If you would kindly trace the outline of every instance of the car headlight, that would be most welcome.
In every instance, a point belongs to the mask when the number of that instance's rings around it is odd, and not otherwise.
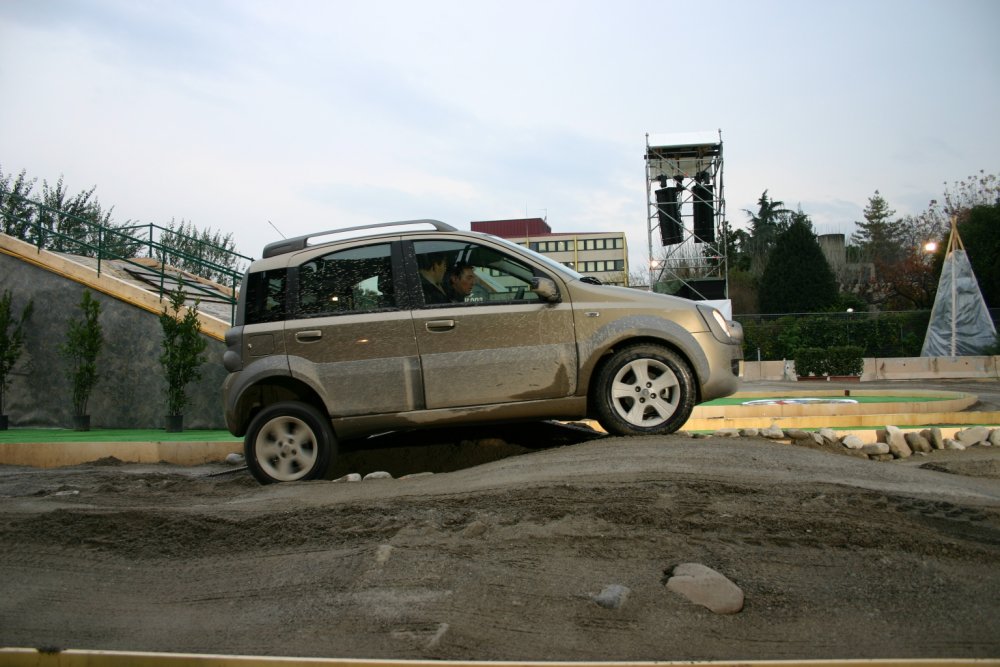
[[[697,308],[702,315],[713,334],[720,342],[732,344],[733,343],[738,343],[742,341],[742,328],[737,323],[728,321],[718,309],[705,305],[698,305]]]

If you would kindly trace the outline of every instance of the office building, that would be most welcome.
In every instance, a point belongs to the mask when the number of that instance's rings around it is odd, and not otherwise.
[[[624,232],[597,232],[563,233],[554,232],[542,217],[510,220],[476,221],[471,223],[471,230],[492,234],[530,248],[587,276],[595,277],[603,283],[628,286],[628,249]]]

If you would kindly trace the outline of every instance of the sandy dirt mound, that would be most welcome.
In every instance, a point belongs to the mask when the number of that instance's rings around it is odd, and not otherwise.
[[[355,451],[352,471],[378,463],[377,451],[412,446],[397,474],[417,471],[427,460],[418,448],[454,446],[448,467],[470,457],[480,441],[496,460],[469,468],[403,480],[258,486],[245,471],[216,467],[95,465],[53,470],[0,468],[0,645],[364,658],[515,660],[660,660],[924,657],[996,657],[1000,652],[1000,488],[996,473],[1000,453],[984,448],[902,464],[873,462],[756,439],[608,438],[539,450],[491,435],[458,439],[458,446],[426,441],[382,441],[374,453]],[[738,614],[720,616],[665,588],[665,578],[675,565],[690,562],[713,568],[743,589],[746,604]],[[620,607],[609,610],[594,599],[611,585],[629,590]]]

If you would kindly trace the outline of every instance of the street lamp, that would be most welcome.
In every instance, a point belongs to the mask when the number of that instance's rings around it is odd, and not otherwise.
[[[649,286],[648,288],[650,292],[655,292],[655,284],[656,280],[659,276],[657,269],[662,265],[662,260],[650,259],[649,264]]]

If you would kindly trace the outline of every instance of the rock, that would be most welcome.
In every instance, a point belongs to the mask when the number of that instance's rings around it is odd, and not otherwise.
[[[810,433],[806,431],[799,429],[785,429],[785,436],[794,440],[801,440],[808,439],[812,437]]]
[[[667,589],[682,595],[692,602],[703,606],[718,614],[733,614],[742,610],[744,602],[744,593],[738,586],[721,574],[701,564],[695,563],[683,563],[673,568],[666,582]]]
[[[887,462],[895,460],[895,457],[891,454],[882,454],[878,455],[872,456],[869,459],[881,462]]]
[[[931,453],[934,449],[932,443],[927,439],[918,433],[916,440],[918,447],[910,446],[916,451],[926,454]]]
[[[933,449],[939,450],[944,448],[942,434],[940,428],[936,427],[931,427],[933,428],[921,431],[921,435],[930,442]]]
[[[848,449],[857,450],[861,450],[865,444],[861,438],[855,435],[847,435],[841,440],[841,444]]]
[[[691,435],[692,439],[706,439],[710,437],[710,435],[705,433],[698,433],[696,432]]]
[[[988,439],[989,435],[989,428],[981,426],[975,426],[957,432],[955,438],[967,447],[975,445]]]
[[[393,479],[392,475],[385,471],[376,471],[369,473],[363,477],[363,481],[386,479]]]
[[[966,446],[959,441],[954,439],[948,438],[943,439],[944,449],[949,450],[965,450]]]
[[[466,526],[461,532],[462,537],[473,538],[479,537],[486,533],[488,529],[488,525],[480,520],[475,520]]]
[[[827,439],[817,432],[809,433],[811,439],[816,445],[821,446],[826,446],[828,443]]]
[[[351,473],[339,478],[332,481],[337,482],[358,482],[362,481],[361,475],[357,473]]]
[[[408,474],[400,477],[399,480],[408,480],[423,477],[434,475],[434,473],[429,471],[421,472]]]
[[[907,443],[904,435],[898,427],[892,426],[886,426],[887,442],[891,452],[895,458],[907,458],[913,454],[912,450]]]
[[[775,426],[771,426],[760,430],[760,436],[770,439],[783,439],[785,435],[782,429]]]
[[[833,429],[827,428],[822,428],[817,432],[824,440],[824,444],[831,445],[837,444],[840,442],[838,437],[836,433]]]
[[[760,435],[760,429],[754,428],[744,428],[740,430],[740,435],[744,437],[756,437]]]
[[[903,436],[914,453],[928,453],[932,451],[932,447],[929,441],[919,433],[915,432],[908,432]]]
[[[735,428],[725,428],[714,431],[713,436],[718,437],[728,437],[735,438],[740,436],[739,430]]]
[[[991,430],[988,441],[992,446],[1000,446],[1000,428]]]
[[[862,445],[861,452],[869,456],[875,456],[888,455],[890,452],[890,448],[888,444],[883,442],[878,442]]]
[[[600,594],[591,596],[591,599],[600,606],[609,609],[617,609],[624,605],[631,591],[629,588],[622,585],[613,584],[604,587]]]
[[[225,460],[226,463],[232,465],[241,465],[245,464],[245,459],[243,455],[238,453],[230,453],[226,455]]]

